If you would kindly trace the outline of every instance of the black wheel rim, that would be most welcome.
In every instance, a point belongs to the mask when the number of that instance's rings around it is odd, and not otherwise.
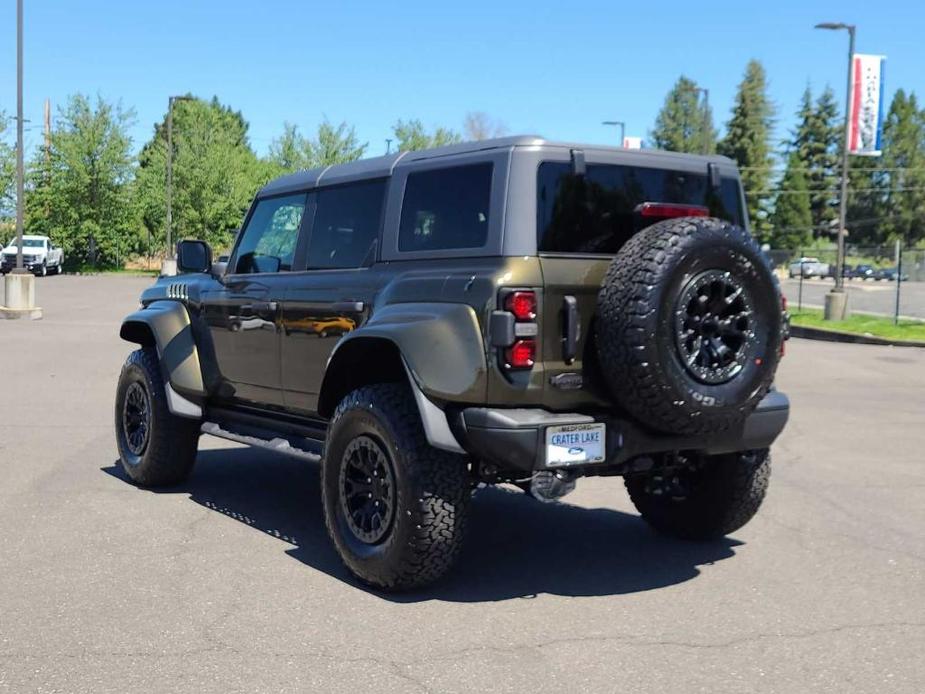
[[[140,456],[144,453],[148,442],[150,430],[150,402],[146,389],[139,382],[132,382],[127,389],[123,405],[122,422],[126,446],[133,455]]]
[[[681,294],[676,307],[676,341],[680,358],[686,370],[700,382],[713,385],[730,381],[743,369],[751,353],[755,338],[754,312],[751,299],[743,284],[728,271],[710,270],[697,275],[688,282]]]
[[[388,455],[379,443],[367,436],[359,436],[351,441],[344,451],[339,474],[340,503],[349,529],[359,540],[367,544],[378,544],[388,535],[394,519],[396,495],[394,476]]]

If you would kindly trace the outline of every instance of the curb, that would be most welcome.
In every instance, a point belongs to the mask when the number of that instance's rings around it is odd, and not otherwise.
[[[791,336],[807,339],[832,342],[856,344],[925,348],[925,342],[921,342],[901,340],[894,340],[862,334],[850,333],[811,327],[791,325],[790,332]]]

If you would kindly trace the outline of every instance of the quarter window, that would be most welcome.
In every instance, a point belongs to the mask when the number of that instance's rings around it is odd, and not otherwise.
[[[481,163],[444,169],[415,172],[409,175],[406,182],[399,233],[399,251],[425,251],[476,248],[486,245],[492,174],[492,163]]]
[[[277,272],[291,270],[306,200],[305,193],[265,199],[258,202],[243,232],[238,248],[234,272],[243,274]]]
[[[375,242],[378,237],[381,221],[385,190],[385,180],[375,180],[318,190],[317,204],[308,252],[308,269],[339,268],[357,268],[371,260]]]

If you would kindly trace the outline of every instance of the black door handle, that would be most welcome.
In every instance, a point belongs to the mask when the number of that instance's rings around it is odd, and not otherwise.
[[[278,306],[277,302],[273,301],[267,302],[255,302],[248,304],[241,305],[242,312],[249,311],[258,316],[263,317],[268,315],[275,316]]]
[[[570,365],[574,362],[577,351],[577,345],[580,333],[580,319],[576,297],[569,295],[563,296],[563,335],[562,339],[563,347],[563,359],[565,363]]]

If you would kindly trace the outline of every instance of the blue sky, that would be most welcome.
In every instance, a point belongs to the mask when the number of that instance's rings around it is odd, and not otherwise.
[[[26,0],[26,118],[31,119],[27,145],[39,143],[43,100],[48,96],[56,109],[70,92],[99,93],[137,111],[132,133],[136,148],[150,137],[154,122],[163,117],[168,95],[189,92],[219,99],[245,114],[254,148],[262,154],[287,119],[310,133],[325,114],[332,121],[348,120],[374,155],[383,152],[390,125],[398,118],[418,117],[427,124],[460,128],[466,111],[481,110],[503,121],[511,132],[541,134],[550,138],[590,142],[613,142],[617,132],[600,124],[602,120],[626,120],[628,135],[646,135],[667,90],[682,72],[708,88],[717,121],[724,124],[746,62],[753,57],[762,61],[769,74],[771,95],[778,108],[777,136],[785,136],[805,84],[817,90],[830,83],[843,101],[848,34],[812,30],[818,21],[841,21],[858,24],[858,52],[887,54],[887,94],[901,86],[925,97],[925,51],[921,42],[925,2],[895,1],[657,2],[484,2],[365,2],[161,0],[143,2]],[[15,111],[15,0],[1,0],[0,15],[0,110]]]

